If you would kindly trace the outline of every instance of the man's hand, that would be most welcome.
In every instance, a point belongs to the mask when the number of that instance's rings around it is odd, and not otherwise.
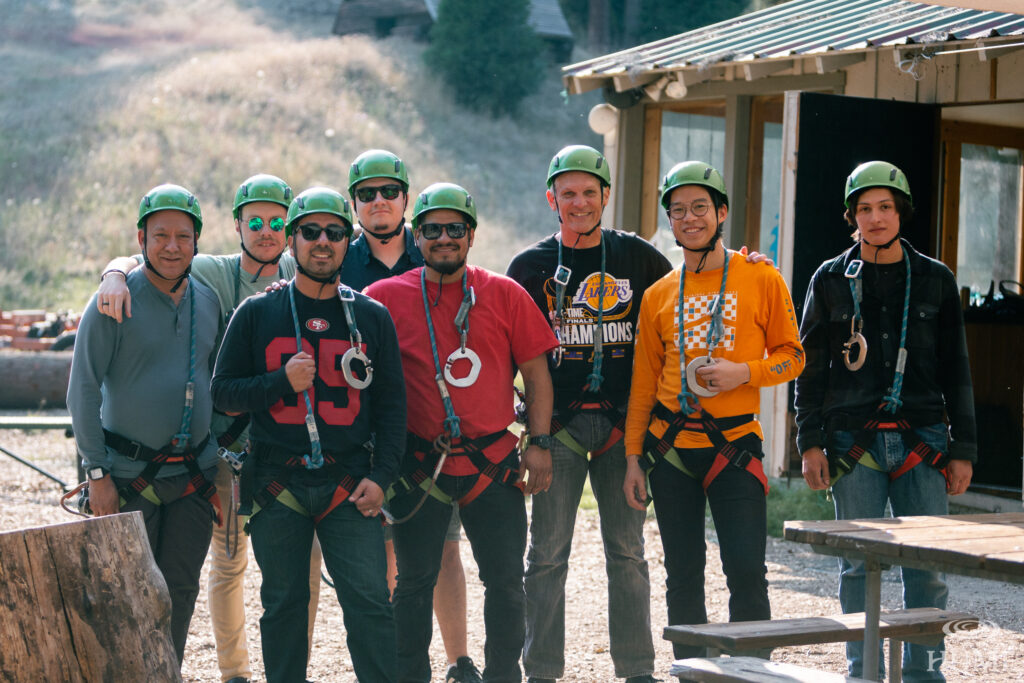
[[[366,517],[373,517],[379,514],[384,501],[384,493],[381,487],[375,482],[367,478],[363,478],[349,498],[349,501],[354,503],[359,511]]]
[[[642,469],[639,465],[639,456],[635,455],[626,456],[627,464],[627,470],[624,478],[623,489],[627,504],[631,507],[642,512],[646,510],[647,500],[646,477]]]
[[[739,253],[745,256],[748,263],[764,263],[769,266],[774,266],[774,261],[765,254],[762,254],[756,251],[750,252],[748,255],[747,246],[740,247]]]
[[[131,318],[131,297],[124,276],[114,272],[106,275],[101,282],[97,292],[96,305],[99,312],[113,318],[120,324],[123,320],[123,316]]]
[[[713,364],[704,366],[695,371],[708,388],[717,392],[728,391],[748,382],[750,378],[749,366],[745,363],[738,363],[722,358],[717,358]]]
[[[520,477],[518,481],[525,484],[523,490],[526,495],[547,491],[550,487],[553,475],[552,460],[550,450],[544,449],[537,446],[529,446],[522,457]]]
[[[829,470],[827,458],[823,450],[819,447],[813,447],[802,453],[802,473],[809,487],[813,490],[822,490],[828,488],[830,484]]]
[[[311,356],[304,351],[300,351],[288,360],[285,367],[287,377],[294,391],[299,393],[311,387],[316,373],[316,369],[315,362]]]
[[[960,495],[966,491],[971,481],[973,474],[973,466],[970,461],[961,459],[954,459],[949,461],[947,468],[947,490],[950,495]]]
[[[95,516],[104,516],[119,513],[119,494],[111,476],[108,474],[100,479],[89,480],[89,505]]]
[[[287,287],[289,281],[285,279],[280,279],[277,281],[273,282],[265,287],[265,293],[269,293],[279,291]]]

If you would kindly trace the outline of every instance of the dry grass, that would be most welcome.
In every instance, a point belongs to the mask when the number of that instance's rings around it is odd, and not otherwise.
[[[329,35],[330,17],[277,16],[270,0],[241,7],[230,1],[172,3],[162,0],[134,3],[111,0],[73,3],[69,0],[34,9],[18,5],[0,33],[0,174],[0,307],[82,307],[95,285],[95,275],[109,257],[135,250],[134,215],[140,195],[159,182],[176,182],[192,189],[201,201],[206,222],[201,249],[216,252],[236,249],[229,204],[239,181],[260,170],[285,177],[297,190],[316,183],[344,189],[350,159],[368,147],[387,147],[402,156],[410,167],[413,193],[438,179],[465,185],[477,199],[482,219],[472,261],[502,271],[514,251],[555,228],[543,194],[547,162],[556,149],[571,142],[598,142],[584,122],[592,101],[582,97],[563,102],[557,71],[553,67],[540,92],[526,102],[519,119],[495,119],[462,110],[421,62],[422,44]],[[0,0],[0,10],[17,3]]]

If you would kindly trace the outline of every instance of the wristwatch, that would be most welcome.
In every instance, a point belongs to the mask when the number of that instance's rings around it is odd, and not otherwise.
[[[106,476],[108,472],[104,468],[100,467],[94,467],[86,470],[87,477],[90,481],[97,480],[101,479]]]
[[[550,434],[538,434],[536,435],[530,435],[529,445],[536,446],[545,450],[550,450],[551,444],[551,438]]]

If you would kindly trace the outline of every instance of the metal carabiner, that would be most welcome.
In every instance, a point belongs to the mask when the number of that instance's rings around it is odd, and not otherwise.
[[[341,361],[341,369],[346,383],[353,388],[358,390],[362,390],[368,387],[372,381],[373,377],[373,370],[372,363],[357,343],[349,348],[343,355]],[[359,361],[364,365],[365,371],[365,379],[359,379],[355,374],[352,368],[353,361]]]
[[[845,366],[851,371],[857,371],[862,367],[866,359],[868,348],[867,341],[860,331],[863,326],[863,322],[855,319],[851,321],[851,337],[842,345],[843,349],[842,354]],[[855,361],[850,362],[850,356],[851,352],[854,347],[858,347],[857,357]]]

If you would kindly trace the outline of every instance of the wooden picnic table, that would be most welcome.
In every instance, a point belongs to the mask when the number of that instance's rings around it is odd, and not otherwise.
[[[865,589],[864,676],[873,679],[878,669],[878,649],[866,645],[878,641],[881,594],[881,569],[891,565],[951,573],[1024,584],[1024,512],[820,521],[786,521],[783,536],[788,540],[808,544],[818,553],[863,560],[865,567]]]

